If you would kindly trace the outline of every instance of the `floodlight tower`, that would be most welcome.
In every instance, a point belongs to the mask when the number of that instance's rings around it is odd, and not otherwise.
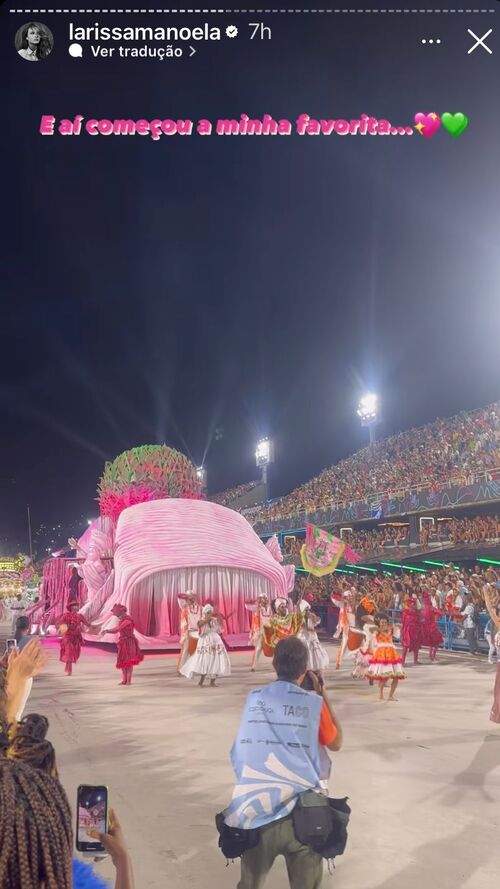
[[[255,458],[256,456],[256,466],[262,470],[262,480],[267,490],[268,484],[268,468],[270,464],[274,462],[274,446],[272,441],[267,437],[259,440],[256,447]]]
[[[373,444],[376,440],[376,426],[379,420],[379,397],[374,393],[366,393],[361,399],[358,406],[357,413],[360,418],[362,427],[368,427],[369,430],[370,444]]]
[[[199,466],[196,470],[196,474],[199,481],[201,485],[203,491],[205,491],[207,486],[207,474],[205,466]]]

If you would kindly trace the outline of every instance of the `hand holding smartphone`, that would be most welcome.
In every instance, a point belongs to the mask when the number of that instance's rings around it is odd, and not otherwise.
[[[106,849],[99,840],[91,836],[91,830],[100,833],[106,833],[108,829],[108,788],[102,785],[79,785],[77,793],[77,816],[76,847],[78,851],[84,854],[94,856],[107,854]]]

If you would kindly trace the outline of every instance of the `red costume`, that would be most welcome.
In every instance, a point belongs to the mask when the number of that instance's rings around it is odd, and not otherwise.
[[[112,613],[119,618],[119,622],[116,627],[105,631],[107,633],[119,633],[116,667],[122,670],[122,685],[131,685],[133,667],[139,664],[143,660],[144,656],[140,650],[138,642],[134,634],[135,625],[133,620],[126,612],[126,607],[117,603],[112,609]]]
[[[67,628],[62,636],[60,643],[60,661],[66,664],[66,673],[71,674],[72,670],[72,665],[78,661],[81,653],[81,646],[83,641],[82,632],[82,627],[90,628],[91,626],[84,616],[77,612],[68,610],[63,615],[61,622]],[[68,603],[69,608],[72,603]]]
[[[143,660],[144,656],[140,650],[138,642],[134,634],[135,625],[132,619],[127,615],[120,618],[119,626],[115,630],[110,632],[119,632],[119,637],[117,651],[117,658],[116,667],[119,669],[127,669],[137,665]]]
[[[414,655],[414,662],[418,663],[418,653],[422,643],[422,631],[420,613],[417,605],[414,599],[410,598],[406,602],[403,608],[402,614],[401,633],[401,642],[403,649],[403,664],[405,663],[407,652],[412,651]]]
[[[423,646],[429,646],[431,650],[440,646],[443,642],[443,636],[436,624],[437,618],[443,613],[433,606],[431,600],[429,593],[424,592],[422,597],[423,601],[422,639]]]

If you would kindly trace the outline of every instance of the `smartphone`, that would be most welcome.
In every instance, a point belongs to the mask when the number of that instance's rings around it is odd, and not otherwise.
[[[77,793],[77,815],[76,848],[79,852],[102,855],[107,853],[104,846],[89,835],[89,830],[96,830],[102,833],[107,831],[108,821],[108,790],[106,786],[98,785],[79,785]]]
[[[6,646],[6,650],[9,654],[13,649],[17,648],[17,642],[15,638],[10,638],[12,639],[7,639]]]

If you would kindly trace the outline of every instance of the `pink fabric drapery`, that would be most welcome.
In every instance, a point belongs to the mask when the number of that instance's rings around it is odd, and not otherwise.
[[[121,602],[128,607],[133,616],[136,608],[142,625],[148,622],[139,605],[136,588],[145,594],[146,587],[142,586],[148,577],[166,572],[216,569],[228,572],[225,577],[221,577],[219,590],[211,586],[210,597],[222,595],[225,603],[235,604],[236,613],[229,625],[231,632],[244,632],[249,628],[243,601],[256,597],[263,581],[269,597],[286,596],[293,587],[293,569],[285,571],[258,537],[244,517],[229,509],[207,501],[190,501],[179,499],[171,499],[138,504],[124,510],[117,523],[114,554],[115,576],[114,592],[107,604],[106,613],[117,602]],[[165,617],[154,615],[160,626],[170,626],[174,618],[171,605],[167,601]],[[185,583],[179,574],[175,597],[190,587],[187,573]],[[244,577],[251,578],[247,582],[248,595],[242,593]],[[241,575],[241,583],[236,584],[236,575]]]
[[[179,618],[178,593],[190,589],[197,591],[201,604],[209,601],[216,605],[229,619],[224,627],[229,635],[249,632],[251,614],[244,604],[256,599],[261,593],[272,597],[272,588],[269,581],[253,573],[226,568],[210,567],[209,568],[181,569],[160,572],[150,575],[135,585],[129,597],[128,607],[138,632],[143,635],[166,638],[177,637],[179,633]]]
[[[45,561],[43,572],[43,600],[44,604],[49,600],[50,606],[45,615],[45,623],[55,620],[62,615],[66,607],[69,594],[69,582],[72,572],[74,561],[64,558],[52,558]],[[85,584],[81,579],[78,590],[79,602],[83,603],[87,597],[87,589]]]

